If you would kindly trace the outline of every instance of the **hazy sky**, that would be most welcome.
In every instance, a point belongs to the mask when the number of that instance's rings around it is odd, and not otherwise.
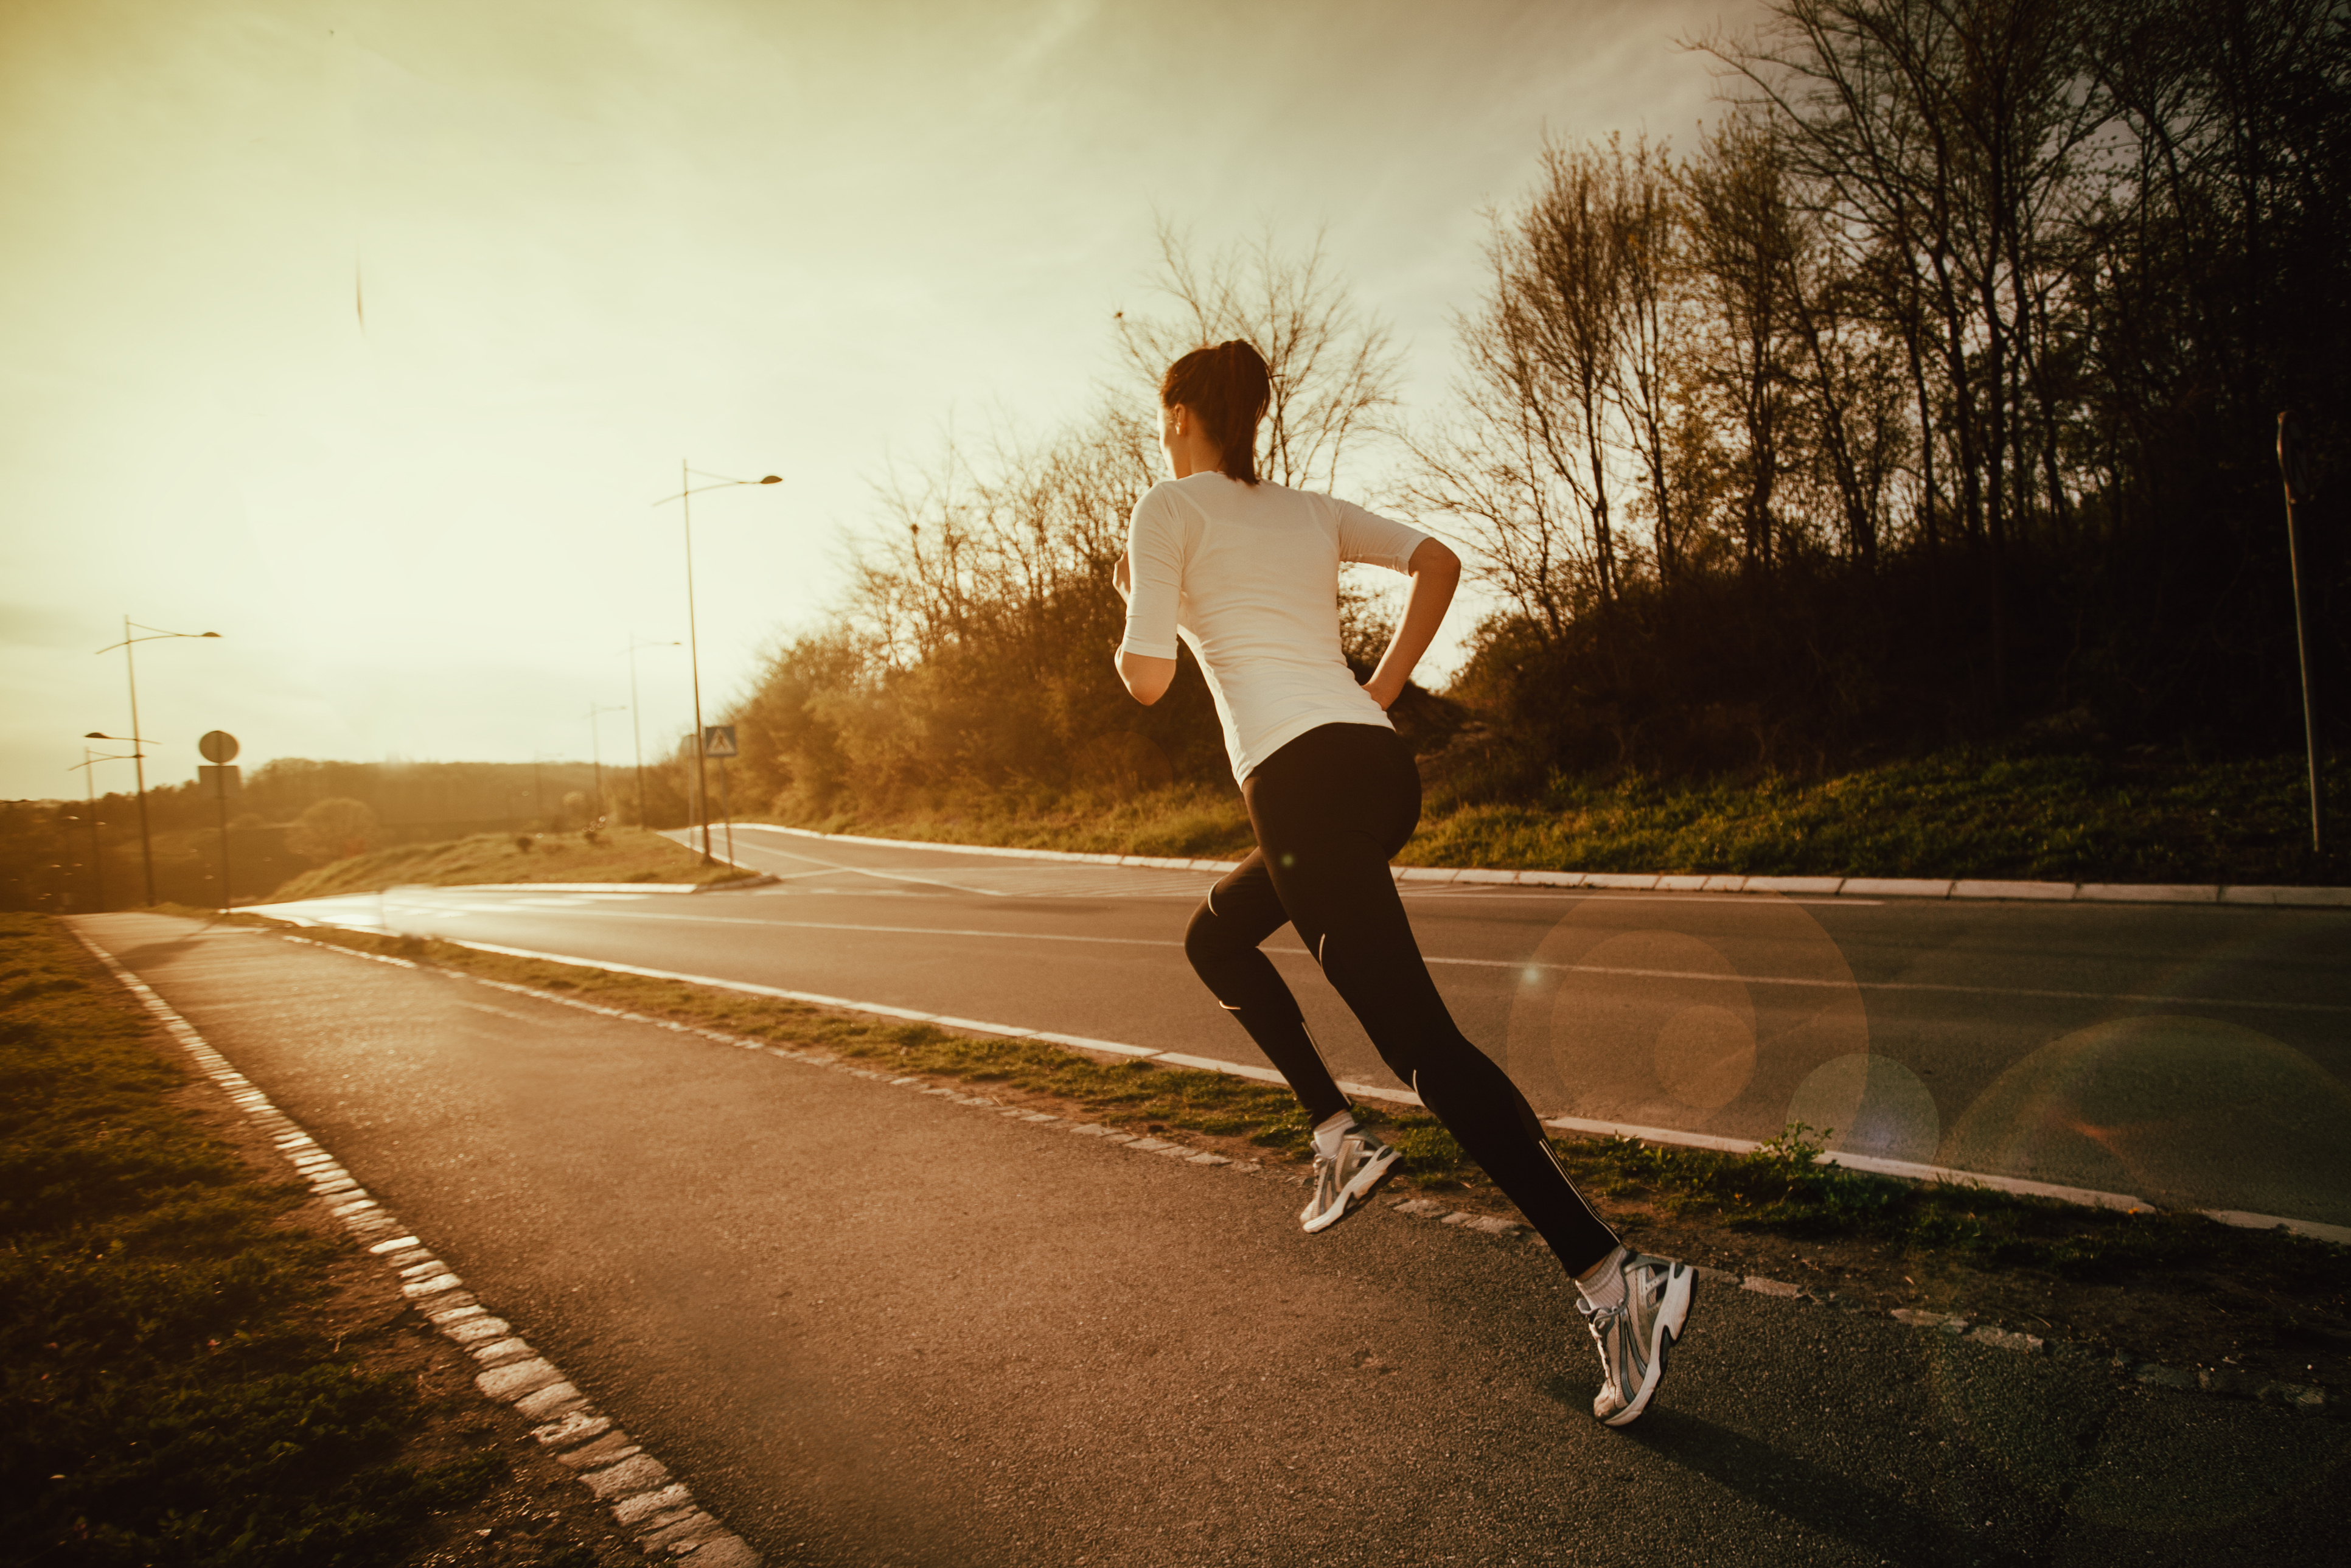
[[[127,730],[119,619],[225,637],[140,648],[151,783],[192,777],[200,732],[236,732],[248,767],[277,756],[507,759],[590,754],[589,705],[628,702],[627,640],[686,636],[676,507],[654,509],[680,465],[786,483],[697,498],[695,522],[705,707],[747,685],[767,643],[826,604],[885,461],[925,456],[948,423],[1008,413],[1040,434],[1081,408],[1112,370],[1111,312],[1146,308],[1155,213],[1214,246],[1269,225],[1301,244],[1326,225],[1329,256],[1410,347],[1408,400],[1433,407],[1450,371],[1450,313],[1476,298],[1483,206],[1519,196],[1542,137],[1646,131],[1687,144],[1716,82],[1674,39],[1748,16],[1750,0],[1189,3],[808,4],[799,0],[398,0],[356,4],[154,0],[0,0],[1,346],[0,799],[78,794],[81,732]],[[647,748],[682,734],[689,709],[682,653],[640,654]],[[605,759],[626,758],[629,717],[603,719]]]

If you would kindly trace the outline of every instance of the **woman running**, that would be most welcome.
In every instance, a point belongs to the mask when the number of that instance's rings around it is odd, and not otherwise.
[[[1612,1427],[1630,1423],[1648,1406],[1690,1306],[1695,1278],[1684,1263],[1631,1253],[1578,1195],[1551,1153],[1537,1117],[1508,1075],[1458,1031],[1427,973],[1388,868],[1417,822],[1421,796],[1416,764],[1385,715],[1434,635],[1458,582],[1459,560],[1442,542],[1346,502],[1260,481],[1254,444],[1270,393],[1266,362],[1251,345],[1238,340],[1186,354],[1162,378],[1160,442],[1173,475],[1137,503],[1115,580],[1129,607],[1116,667],[1136,699],[1155,704],[1175,679],[1178,638],[1190,646],[1208,682],[1258,847],[1212,890],[1189,924],[1186,949],[1200,977],[1286,1078],[1313,1123],[1314,1188],[1301,1218],[1309,1233],[1330,1227],[1390,1173],[1399,1155],[1362,1127],[1306,1030],[1298,1003],[1259,944],[1290,923],[1387,1062],[1521,1210],[1573,1279],[1604,1370],[1593,1413]],[[1380,565],[1410,577],[1407,607],[1374,674],[1359,686],[1340,653],[1335,583],[1342,561]]]

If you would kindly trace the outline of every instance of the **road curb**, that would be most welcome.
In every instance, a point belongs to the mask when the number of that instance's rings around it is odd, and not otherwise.
[[[557,1368],[483,1305],[457,1275],[424,1247],[417,1236],[368,1194],[300,1124],[274,1104],[156,992],[78,927],[69,926],[78,942],[163,1025],[205,1074],[261,1130],[339,1222],[397,1274],[402,1296],[482,1368],[474,1381],[484,1397],[509,1406],[537,1424],[531,1436],[613,1513],[648,1555],[690,1553],[697,1568],[759,1568],[762,1559],[744,1542],[695,1503],[687,1489],[608,1419]]]
[[[1402,866],[1392,868],[1398,882],[1431,885],[1459,883],[1554,888],[1562,890],[1777,894],[1783,896],[1921,900],[2231,905],[2351,908],[2351,887],[2307,887],[2259,884],[2137,884],[2055,883],[2010,880],[1774,876],[1693,873],[1638,873]],[[1224,873],[1235,870],[1240,862],[1085,852],[828,833],[775,824],[737,822],[736,831],[779,833],[820,841],[1081,864]]]

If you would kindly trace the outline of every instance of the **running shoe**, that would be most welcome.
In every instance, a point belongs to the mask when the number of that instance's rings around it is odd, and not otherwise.
[[[1578,1299],[1604,1364],[1604,1384],[1593,1405],[1595,1416],[1611,1427],[1626,1426],[1644,1413],[1666,1371],[1669,1354],[1681,1333],[1694,1295],[1695,1275],[1687,1265],[1672,1260],[1628,1254],[1621,1267],[1626,1299],[1614,1308],[1596,1309]]]
[[[1364,1198],[1390,1173],[1401,1154],[1359,1127],[1342,1137],[1340,1151],[1335,1159],[1318,1155],[1314,1161],[1313,1196],[1300,1215],[1305,1232],[1317,1233],[1340,1220],[1351,1203]]]

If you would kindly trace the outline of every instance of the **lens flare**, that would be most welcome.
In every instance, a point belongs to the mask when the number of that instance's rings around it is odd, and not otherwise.
[[[2351,1093],[2302,1051],[2241,1023],[2177,1013],[2114,1019],[2064,1036],[2008,1069],[1956,1120],[1941,1162],[1968,1169],[2131,1193],[2162,1204],[2288,1215],[2337,1224],[2351,1223]]]
[[[1510,1017],[1509,1068],[1538,1103],[1590,1118],[1763,1139],[1781,1132],[1792,1094],[1823,1062],[1868,1052],[1869,1030],[1861,994],[1836,943],[1802,907],[1767,894],[1732,904],[1679,905],[1672,915],[1679,930],[1657,928],[1658,905],[1587,897],[1561,915],[1538,946],[1529,969],[1546,980],[1517,987]],[[1750,987],[1745,974],[1765,974],[1806,981],[1797,986]]]

